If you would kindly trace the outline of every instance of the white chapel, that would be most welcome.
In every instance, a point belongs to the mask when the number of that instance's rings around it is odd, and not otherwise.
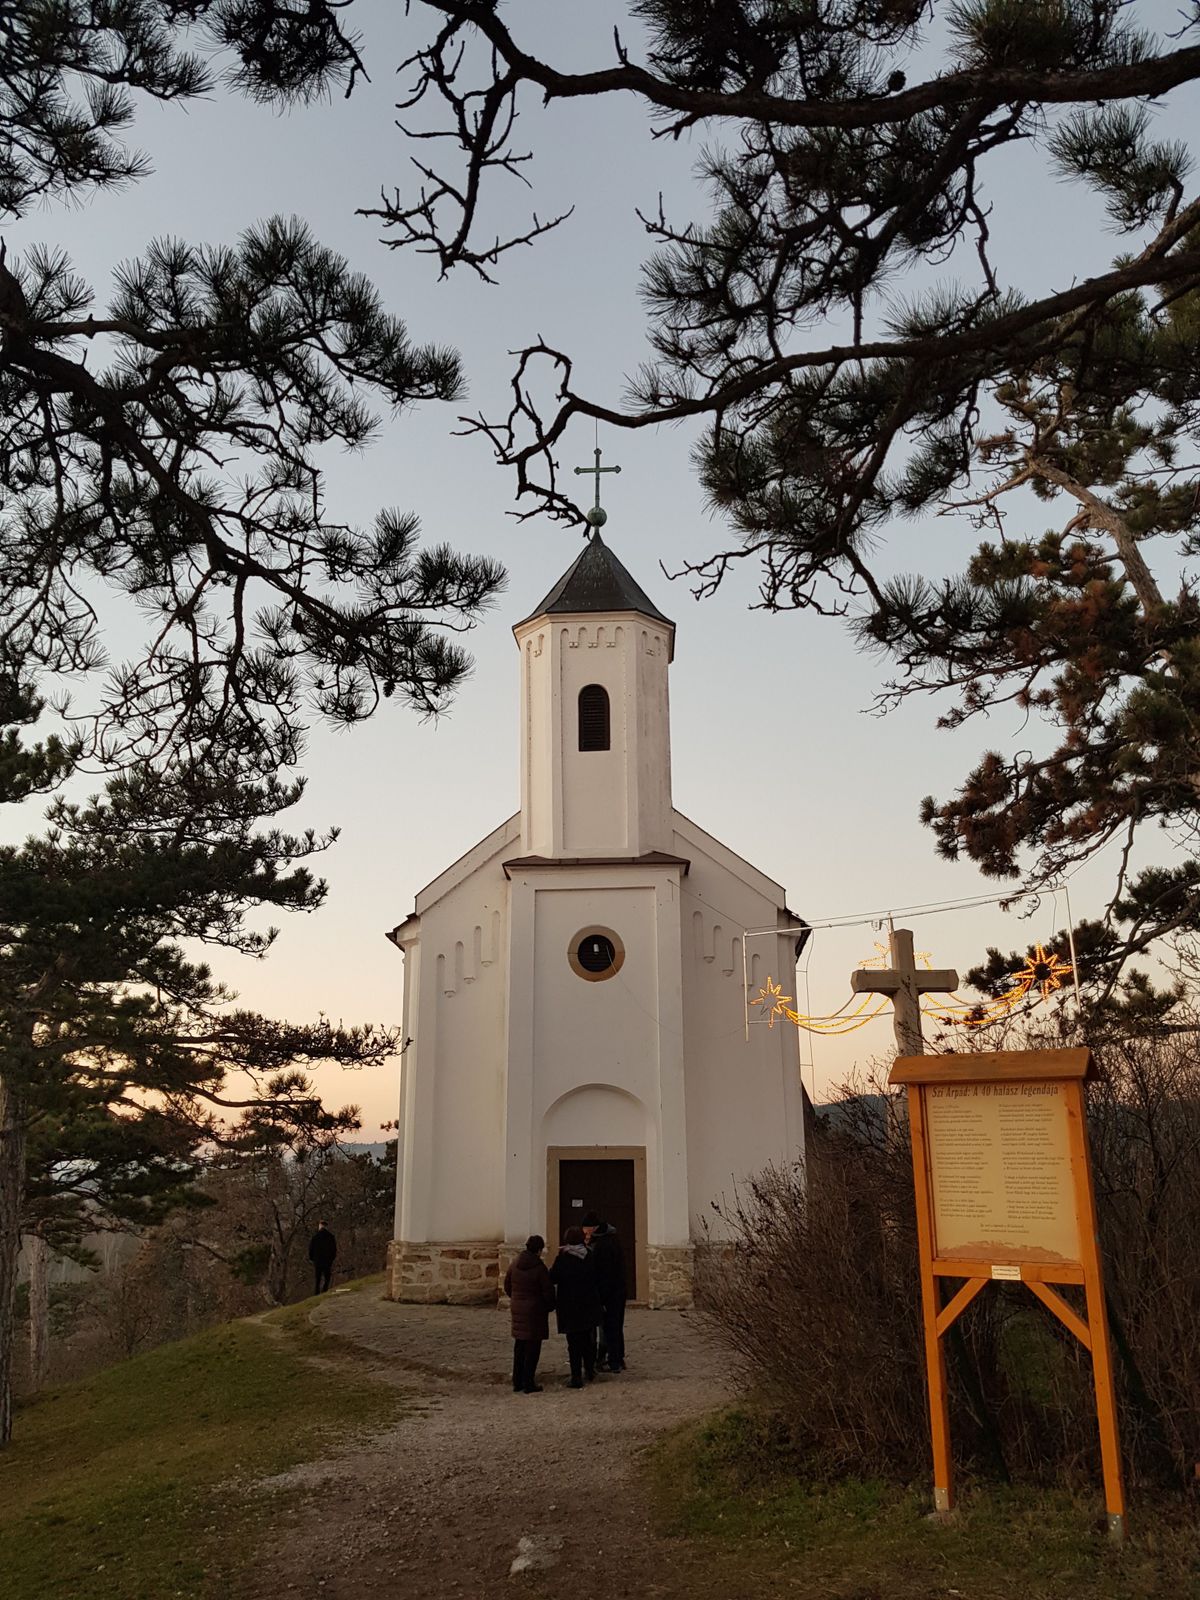
[[[805,1144],[797,1030],[745,1022],[745,989],[791,971],[803,926],[778,884],[673,807],[667,682],[676,630],[594,530],[568,571],[514,631],[520,654],[521,808],[418,892],[413,912],[387,935],[405,957],[395,1239],[389,1253],[389,1294],[400,1301],[494,1300],[507,1262],[532,1232],[554,1244],[589,1208],[602,1212],[623,1237],[632,1298],[654,1307],[689,1301],[694,1248],[719,1221],[711,1203],[769,1164],[801,1161]],[[714,747],[736,757],[738,728],[712,729]]]

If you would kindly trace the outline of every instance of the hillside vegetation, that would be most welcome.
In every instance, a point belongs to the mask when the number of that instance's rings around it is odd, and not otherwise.
[[[333,1382],[327,1369],[307,1358],[337,1347],[312,1329],[304,1306],[222,1326],[110,1368],[86,1380],[47,1392],[19,1412],[13,1445],[0,1459],[0,1535],[6,1600],[203,1600],[228,1590],[230,1576],[249,1559],[244,1542],[249,1516],[239,1484],[278,1472],[312,1456],[324,1436],[385,1420],[397,1406],[396,1392],[342,1364]]]
[[[1131,1498],[1129,1538],[1119,1547],[1107,1539],[1098,1493],[1058,1486],[1003,1485],[966,1478],[959,1507],[944,1524],[930,1515],[927,1480],[906,1485],[882,1478],[816,1476],[769,1413],[744,1406],[679,1429],[652,1453],[648,1463],[655,1508],[664,1532],[707,1549],[716,1571],[732,1552],[750,1593],[810,1600],[931,1600],[944,1596],[973,1600],[1196,1600],[1200,1587],[1194,1508],[1181,1497],[1149,1494],[1139,1486]]]

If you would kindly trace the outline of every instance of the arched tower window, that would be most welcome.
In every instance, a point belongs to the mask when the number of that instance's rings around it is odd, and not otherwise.
[[[610,707],[608,693],[601,685],[591,684],[581,688],[578,700],[578,747],[580,751],[603,751],[610,749]]]

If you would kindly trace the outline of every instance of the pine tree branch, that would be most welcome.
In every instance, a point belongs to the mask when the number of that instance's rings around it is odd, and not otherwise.
[[[446,16],[448,28],[472,27],[490,45],[512,78],[538,86],[547,101],[628,93],[664,110],[684,113],[690,121],[728,119],[797,128],[866,129],[907,121],[936,109],[954,109],[973,102],[994,108],[1021,103],[1057,104],[1157,97],[1200,76],[1200,47],[1190,46],[1141,61],[1082,71],[995,67],[958,70],[885,96],[857,99],[781,96],[753,88],[724,92],[676,85],[628,61],[587,73],[565,73],[521,50],[491,0],[422,0],[423,5]]]
[[[1029,455],[1030,471],[1044,481],[1054,484],[1077,501],[1084,509],[1087,524],[1110,534],[1127,576],[1142,606],[1147,626],[1151,628],[1165,607],[1165,600],[1126,522],[1109,503],[1041,456]]]

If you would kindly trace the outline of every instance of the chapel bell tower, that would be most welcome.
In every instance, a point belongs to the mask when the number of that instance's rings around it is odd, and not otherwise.
[[[581,554],[532,614],[513,629],[522,657],[521,695],[522,739],[521,808],[523,853],[551,859],[612,857],[633,858],[673,849],[668,688],[668,669],[673,654],[674,624],[661,613],[599,536],[605,515],[598,503],[588,514],[589,536]]]

